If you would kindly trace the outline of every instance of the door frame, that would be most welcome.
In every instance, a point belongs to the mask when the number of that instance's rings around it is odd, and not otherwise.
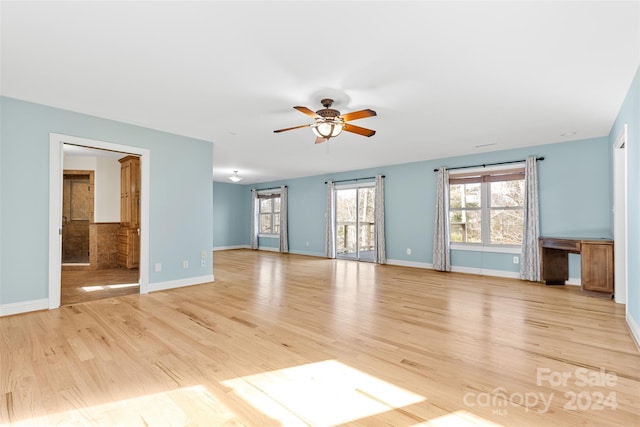
[[[55,309],[60,307],[61,295],[61,249],[62,197],[63,163],[64,158],[63,145],[68,144],[138,155],[141,159],[140,240],[140,259],[139,276],[140,294],[145,294],[149,292],[149,222],[150,150],[138,147],[118,144],[50,132],[49,217],[49,266],[48,270],[49,296],[48,301],[49,309]]]
[[[375,263],[378,249],[376,244],[374,251],[374,256],[373,260],[363,259],[360,256],[359,238],[360,234],[359,226],[360,220],[359,215],[359,200],[358,193],[360,188],[373,188],[375,192],[375,182],[364,182],[362,183],[347,184],[339,185],[335,185],[334,190],[334,196],[335,200],[334,209],[334,235],[333,237],[336,243],[336,258],[346,260],[351,260],[365,262],[371,262]],[[349,190],[354,188],[356,192],[356,258],[345,256],[339,256],[337,250],[337,235],[338,231],[337,224],[337,208],[338,210],[337,192],[341,190]]]
[[[614,299],[616,303],[626,304],[627,300],[628,278],[628,240],[627,236],[628,224],[628,217],[627,213],[628,199],[627,191],[628,187],[627,176],[628,167],[627,144],[627,124],[625,124],[615,140],[612,148],[613,176],[613,211],[614,233]]]

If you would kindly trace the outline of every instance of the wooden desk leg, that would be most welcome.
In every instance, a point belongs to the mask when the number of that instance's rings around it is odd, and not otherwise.
[[[568,280],[568,251],[548,248],[542,248],[542,279],[546,285],[564,285],[566,280]]]

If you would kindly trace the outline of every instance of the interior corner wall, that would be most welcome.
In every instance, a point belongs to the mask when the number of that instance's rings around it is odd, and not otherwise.
[[[218,182],[213,182],[213,246],[215,250],[232,248],[245,247],[249,245],[250,211],[250,192],[248,188],[242,185]]]
[[[2,155],[0,162],[0,202],[2,209],[0,224],[2,239],[0,243],[0,307],[48,298],[48,247],[49,233],[58,230],[49,230],[49,157],[50,133],[68,135],[146,149],[150,149],[150,211],[149,226],[150,244],[149,259],[150,263],[149,284],[184,283],[204,277],[212,277],[212,190],[213,146],[211,142],[189,138],[128,124],[0,96],[1,145]],[[206,265],[201,267],[200,258],[202,250],[207,254]],[[184,260],[189,261],[190,269],[181,268]],[[21,176],[19,187],[11,178]],[[157,273],[153,267],[159,263],[163,265]]]

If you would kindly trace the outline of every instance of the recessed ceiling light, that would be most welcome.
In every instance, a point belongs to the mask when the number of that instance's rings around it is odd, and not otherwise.
[[[491,146],[498,145],[495,143],[488,143],[486,144],[482,144],[473,146],[476,148],[479,148]]]
[[[572,136],[576,135],[576,132],[567,132],[559,135],[562,137],[565,137]]]

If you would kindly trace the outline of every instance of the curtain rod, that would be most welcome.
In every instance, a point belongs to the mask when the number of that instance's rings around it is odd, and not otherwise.
[[[500,165],[516,163],[521,163],[526,161],[526,159],[524,160],[518,160],[501,162],[482,164],[466,166],[447,168],[445,169],[449,170],[464,169],[468,168],[483,167]],[[537,157],[536,160],[539,161],[543,161],[546,157]],[[438,172],[440,170],[438,169],[434,169],[434,172]]]
[[[370,177],[358,178],[341,180],[333,181],[335,183],[345,182],[352,181],[366,180],[371,179],[375,179],[375,175],[374,177]],[[385,175],[381,175],[382,178],[385,178]],[[330,181],[325,181],[325,185],[326,184]]]
[[[279,187],[275,187],[260,189],[250,189],[250,191],[264,191],[277,189],[281,189],[281,186],[277,186]],[[286,185],[283,187],[288,188],[288,186]]]

